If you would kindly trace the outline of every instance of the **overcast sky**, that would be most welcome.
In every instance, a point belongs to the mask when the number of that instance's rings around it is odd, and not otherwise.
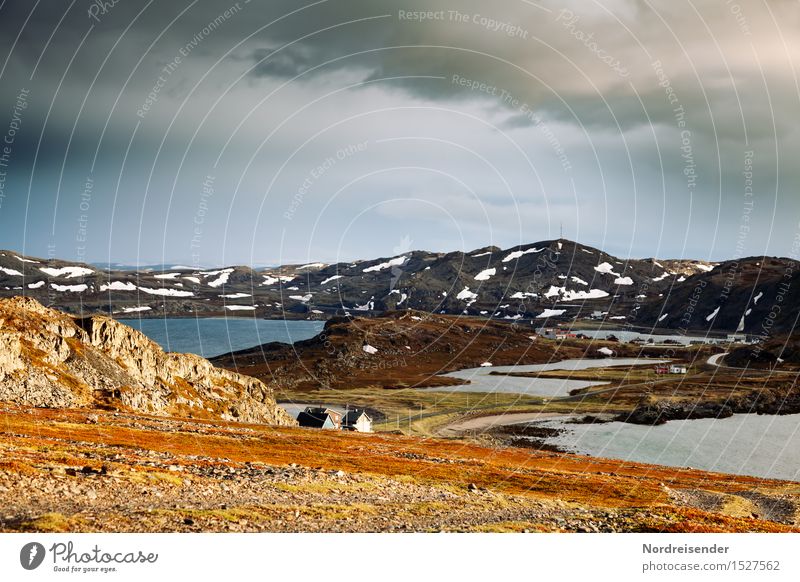
[[[799,103],[800,4],[796,1],[568,0],[481,2],[346,0],[292,1],[120,0],[94,3],[87,0],[0,0],[0,248],[59,258],[133,263],[250,264],[348,260],[393,255],[412,249],[447,251],[533,242],[563,235],[621,256],[713,259],[767,254],[789,256],[800,226]]]

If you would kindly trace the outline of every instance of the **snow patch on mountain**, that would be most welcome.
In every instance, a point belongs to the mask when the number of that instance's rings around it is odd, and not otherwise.
[[[510,297],[513,299],[518,299],[533,298],[538,297],[538,293],[526,292],[516,292]]]
[[[62,292],[82,292],[86,291],[89,287],[85,284],[69,285],[59,285],[51,282],[51,288],[57,291]]]
[[[567,311],[564,309],[545,309],[543,312],[535,316],[535,318],[546,318],[563,315]]]
[[[457,294],[456,298],[460,300],[473,301],[477,298],[477,293],[471,292],[469,287],[465,287],[464,289]]]
[[[163,288],[154,288],[138,287],[139,290],[147,294],[161,296],[184,297],[189,297],[194,296],[194,293],[190,291],[185,291],[173,289]]]
[[[588,291],[580,290],[569,290],[564,287],[551,286],[549,290],[544,295],[548,298],[559,296],[565,301],[581,300],[586,299],[598,299],[608,297],[608,293],[599,289],[592,289]]]
[[[594,267],[594,270],[600,273],[605,274],[609,274],[614,275],[618,277],[621,275],[615,272],[612,265],[608,262],[604,262]]]
[[[139,306],[135,307],[129,307],[123,308],[122,312],[125,313],[131,313],[142,312],[151,310],[151,307],[147,306]]]
[[[68,267],[57,268],[41,267],[39,270],[53,277],[61,277],[72,278],[84,276],[94,273],[94,271],[85,267],[67,266]]]
[[[475,280],[482,281],[486,281],[490,279],[490,277],[496,275],[496,268],[489,268],[491,269],[486,269],[482,271],[474,277]]]
[[[544,248],[538,249],[533,247],[526,250],[519,250],[512,252],[502,259],[502,262],[509,262],[519,258],[526,254],[543,252]]]
[[[408,257],[404,256],[399,256],[382,263],[361,270],[365,273],[376,272],[395,266],[402,266],[407,261]]]
[[[135,291],[137,288],[137,286],[130,282],[114,281],[109,283],[100,285],[100,291],[102,292],[111,290],[116,291]]]
[[[221,269],[223,270],[205,272],[199,273],[206,278],[217,276],[217,278],[211,281],[207,282],[208,286],[216,288],[226,284],[228,281],[230,275],[234,270],[233,268]]]

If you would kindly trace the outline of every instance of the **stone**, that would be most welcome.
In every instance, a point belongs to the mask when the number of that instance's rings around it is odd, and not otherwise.
[[[76,318],[46,307],[29,297],[0,298],[0,400],[26,406],[54,408],[89,408],[101,406],[163,416],[187,416],[190,409],[203,411],[204,416],[221,420],[292,426],[297,424],[274,400],[272,389],[260,380],[215,367],[207,360],[192,354],[165,353],[160,346],[138,331],[106,316]],[[92,413],[85,418],[87,424],[97,424],[100,416]]]

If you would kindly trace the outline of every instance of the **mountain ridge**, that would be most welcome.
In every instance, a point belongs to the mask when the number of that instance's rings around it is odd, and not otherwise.
[[[620,259],[601,250],[562,238],[519,245],[503,250],[493,245],[465,252],[436,253],[414,250],[393,256],[330,264],[319,262],[258,269],[240,265],[211,269],[174,268],[161,271],[105,271],[81,263],[25,257],[9,251],[0,251],[0,296],[27,295],[70,313],[105,313],[116,317],[245,315],[266,318],[327,318],[340,315],[380,313],[409,308],[433,313],[464,314],[504,320],[528,320],[535,325],[549,321],[564,323],[590,318],[611,320],[615,325],[648,328],[706,330],[757,333],[764,318],[761,306],[750,304],[760,291],[767,304],[777,293],[777,272],[791,263],[791,259],[754,257],[718,263],[687,259]],[[698,284],[709,290],[699,302],[692,299],[692,291]],[[732,289],[723,274],[732,265],[737,266]],[[694,315],[687,321],[684,311],[691,301]],[[780,320],[777,328],[785,332],[790,323]],[[762,279],[767,281],[764,289],[756,289]],[[767,265],[765,279],[759,276]]]

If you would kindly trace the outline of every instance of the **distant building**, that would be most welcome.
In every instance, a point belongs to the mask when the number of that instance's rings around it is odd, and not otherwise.
[[[747,343],[748,341],[747,335],[743,334],[727,334],[727,343]]]
[[[568,330],[558,328],[554,328],[547,327],[543,328],[538,328],[536,331],[538,335],[547,339],[560,340],[571,338],[575,338],[577,336]]]
[[[678,365],[672,364],[674,365],[671,365],[669,370],[670,374],[687,374],[688,370],[686,366],[682,365]]]
[[[340,430],[342,426],[342,414],[332,409],[321,407],[307,407],[304,411],[299,414],[297,419],[300,426],[304,427],[334,430]]]
[[[664,374],[668,374],[669,372],[669,367],[665,365],[656,365],[654,369],[656,374],[662,375]]]
[[[364,410],[356,409],[346,411],[342,421],[342,428],[345,430],[350,430],[358,432],[372,432],[372,419]]]

